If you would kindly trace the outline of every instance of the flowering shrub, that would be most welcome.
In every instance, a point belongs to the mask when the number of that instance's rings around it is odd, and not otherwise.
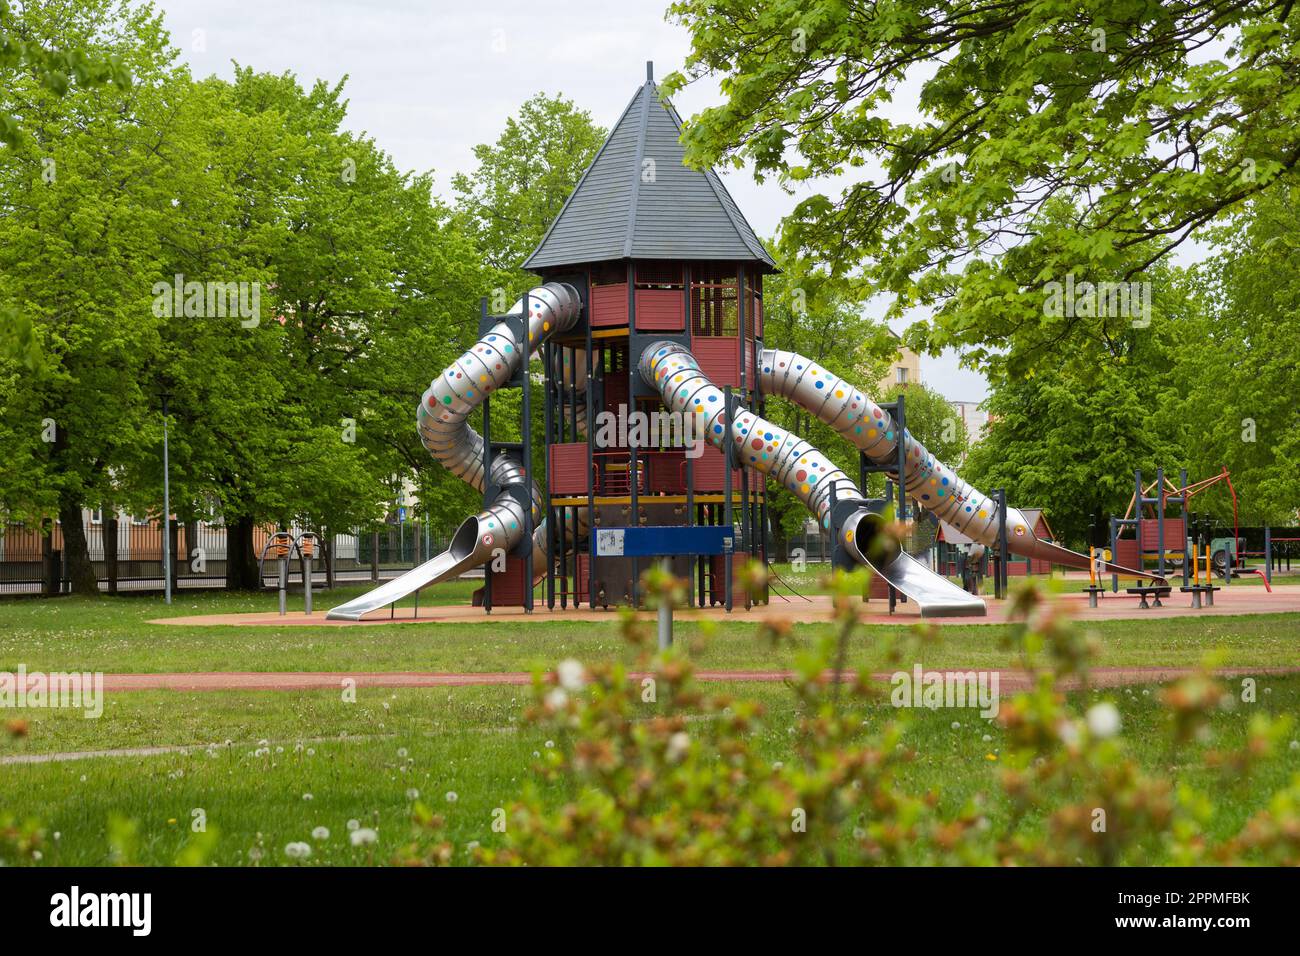
[[[996,719],[1005,733],[990,784],[956,806],[946,806],[937,793],[912,787],[904,770],[915,755],[905,743],[909,714],[899,709],[876,721],[883,692],[865,673],[843,673],[847,642],[858,633],[862,577],[849,575],[835,579],[836,633],[797,657],[791,689],[798,702],[793,761],[776,765],[756,752],[766,716],[761,704],[707,691],[693,680],[691,662],[675,650],[651,656],[652,636],[631,614],[621,625],[648,676],[633,676],[623,665],[561,666],[555,683],[536,678],[528,719],[555,742],[540,755],[536,777],[508,810],[501,846],[475,849],[474,858],[490,865],[807,865],[811,864],[1008,865],[1108,865],[1166,860],[1174,864],[1300,863],[1300,777],[1278,792],[1235,833],[1212,838],[1215,795],[1174,780],[1144,770],[1129,751],[1114,704],[1097,702],[1080,714],[1062,687],[1069,680],[1086,692],[1095,645],[1031,584],[1015,596],[1010,641],[1032,679],[1032,688],[1002,702]],[[1288,717],[1253,716],[1244,748],[1227,751],[1207,749],[1209,718],[1224,702],[1225,691],[1207,669],[1158,692],[1167,721],[1168,760],[1160,763],[1208,773],[1212,787],[1230,788],[1255,768],[1274,757],[1291,724]],[[442,818],[420,809],[416,837],[401,862],[450,863],[456,854],[442,834]],[[886,658],[899,664],[914,660],[939,629],[923,625],[915,629],[885,628]],[[680,583],[652,575],[646,583],[668,601]],[[768,636],[779,645],[789,626],[767,624]]]

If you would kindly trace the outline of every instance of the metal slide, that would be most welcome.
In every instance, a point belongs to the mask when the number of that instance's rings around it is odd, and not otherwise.
[[[738,405],[733,423],[726,422],[724,393],[701,372],[697,360],[683,345],[660,340],[648,346],[640,356],[639,367],[643,379],[658,389],[669,411],[697,415],[708,441],[720,449],[729,436],[734,442],[734,461],[770,476],[788,488],[829,528],[832,499],[861,498],[857,485],[809,442]],[[904,553],[869,559],[858,546],[872,538],[868,528],[881,518],[862,508],[842,528],[842,540],[849,553],[918,604],[923,616],[983,616],[986,612],[985,603]]]
[[[528,293],[527,343],[518,340],[508,321],[499,322],[437,377],[423,394],[416,418],[421,441],[437,461],[478,490],[484,489],[483,439],[468,423],[469,414],[493,391],[510,380],[525,355],[531,356],[548,337],[574,327],[582,308],[578,291],[566,283],[549,283]],[[460,524],[447,551],[371,591],[326,613],[327,619],[357,620],[422,588],[459,575],[490,560],[496,551],[510,552],[523,538],[527,517],[520,502],[506,488],[526,483],[524,464],[511,455],[499,455],[492,463],[492,482],[504,491],[483,511]],[[535,566],[544,566],[546,533],[541,494],[535,483],[531,490]],[[574,508],[573,521],[578,531],[585,525],[585,516]],[[525,299],[521,298],[506,315],[516,317],[522,313]]]
[[[781,396],[799,404],[879,464],[890,464],[896,461],[899,436],[890,415],[856,388],[807,357],[784,350],[763,350],[760,360],[760,383],[764,394]],[[977,542],[989,547],[997,547],[998,518],[996,501],[976,490],[930,452],[905,429],[901,437],[905,452],[904,483],[909,496],[927,510]],[[1029,522],[1019,510],[1008,507],[1006,520],[1008,548],[1012,553],[1084,570],[1090,567],[1090,557],[1036,537]],[[1159,580],[1156,575],[1107,562],[1098,562],[1103,572]]]

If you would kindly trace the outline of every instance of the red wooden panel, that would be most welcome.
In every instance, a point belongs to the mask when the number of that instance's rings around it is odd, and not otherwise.
[[[693,474],[694,491],[701,493],[718,493],[724,491],[726,467],[724,453],[710,445],[705,445],[701,455],[693,460]],[[766,476],[762,473],[752,469],[747,474],[750,491],[759,491],[765,487]],[[733,490],[739,490],[742,486],[738,463],[733,478]]]
[[[575,571],[575,589],[577,602],[584,604],[589,601],[589,583],[590,555],[584,552],[580,552],[576,554]]]
[[[1176,517],[1166,517],[1164,523],[1164,546],[1165,550],[1181,551],[1185,545],[1186,533],[1182,516]],[[1159,528],[1157,520],[1153,518],[1149,519],[1144,519],[1141,524],[1141,534],[1143,549],[1152,552],[1160,550],[1159,539]]]
[[[585,442],[553,444],[548,448],[548,476],[551,492],[556,495],[587,494],[589,468],[587,456],[587,446]]]
[[[739,387],[739,342],[737,338],[725,337],[696,336],[692,338],[691,347],[703,373],[719,388],[728,385]]]
[[[760,338],[763,336],[763,311],[762,300],[755,296],[751,298],[753,322],[753,336]]]
[[[695,492],[722,492],[725,482],[725,459],[722,452],[710,446],[706,446],[703,450],[701,456],[693,460],[692,474]]]
[[[527,588],[524,562],[521,558],[507,557],[505,570],[501,572],[489,572],[491,576],[491,597],[493,606],[524,606]]]
[[[685,452],[668,452],[668,453],[650,454],[646,455],[647,494],[685,494]]]
[[[682,331],[685,326],[685,314],[682,290],[638,289],[635,294],[636,329],[641,330],[666,331]]]
[[[1126,538],[1117,541],[1115,551],[1115,562],[1128,567],[1138,569],[1138,547],[1135,539]]]
[[[604,389],[605,409],[616,414],[620,406],[627,406],[629,402],[629,381],[626,372],[616,372],[608,375],[604,380]]]
[[[733,553],[733,567],[732,600],[733,605],[743,605],[746,598],[746,591],[743,581],[743,569],[752,556],[748,553],[738,551]],[[725,592],[725,555],[711,555],[711,575],[715,583],[715,597],[721,604],[724,600]],[[759,600],[764,596],[758,595]]]
[[[590,324],[594,327],[626,326],[628,322],[628,291],[626,283],[621,284],[594,286],[591,290],[591,317]]]

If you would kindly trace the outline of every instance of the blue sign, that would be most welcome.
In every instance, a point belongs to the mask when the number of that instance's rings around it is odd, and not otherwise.
[[[637,527],[596,529],[596,555],[603,557],[648,557],[680,554],[711,555],[732,553],[734,546],[734,529],[724,526],[645,526]]]

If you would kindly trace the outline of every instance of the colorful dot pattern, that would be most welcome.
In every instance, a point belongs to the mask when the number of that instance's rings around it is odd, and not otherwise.
[[[829,527],[832,488],[840,498],[858,494],[857,487],[839,468],[808,442],[750,411],[733,400],[735,419],[728,428],[725,410],[725,393],[703,374],[696,359],[683,345],[659,341],[648,347],[642,355],[640,366],[642,377],[659,389],[665,405],[673,412],[694,412],[703,416],[705,437],[715,447],[723,451],[727,440],[732,443],[735,463],[767,474],[790,490],[810,508],[824,527]]]
[[[804,355],[782,350],[764,350],[760,359],[760,385],[765,394],[776,395],[794,401],[831,427],[878,464],[893,464],[900,439],[905,451],[904,484],[910,496],[925,508],[976,541],[990,545],[996,543],[997,523],[996,503],[960,478],[951,468],[939,461],[906,430],[898,437],[892,417],[860,391]],[[1018,536],[1032,535],[1025,517],[1016,509],[1008,509],[1008,533]]]

